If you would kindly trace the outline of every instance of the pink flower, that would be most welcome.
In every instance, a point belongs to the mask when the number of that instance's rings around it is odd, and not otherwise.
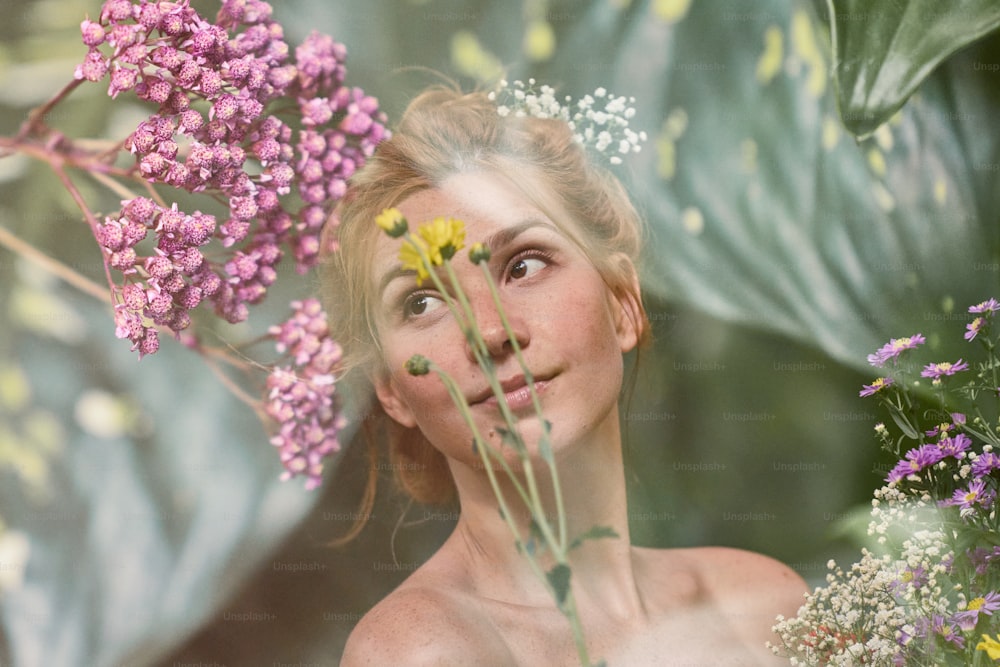
[[[865,397],[873,395],[892,385],[894,380],[890,377],[882,377],[877,379],[870,385],[864,385],[859,395]]]
[[[867,359],[872,366],[879,367],[883,366],[888,360],[898,358],[900,354],[906,350],[912,349],[922,344],[926,341],[925,337],[921,334],[917,333],[912,336],[903,338],[892,339],[875,353],[868,356]]]
[[[967,363],[960,359],[954,363],[946,362],[928,364],[921,373],[921,377],[928,377],[936,380],[944,376],[951,376],[958,372],[966,370],[969,368]]]

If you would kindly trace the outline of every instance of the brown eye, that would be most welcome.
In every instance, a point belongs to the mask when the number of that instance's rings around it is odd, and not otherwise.
[[[403,304],[403,313],[405,318],[409,318],[419,316],[434,310],[441,304],[441,300],[425,293],[416,293],[408,297]]]
[[[407,304],[407,315],[420,315],[427,309],[427,297],[422,295],[411,299]]]
[[[533,258],[523,258],[512,262],[509,274],[512,279],[521,279],[529,275],[534,273],[545,266],[545,262],[539,259]]]

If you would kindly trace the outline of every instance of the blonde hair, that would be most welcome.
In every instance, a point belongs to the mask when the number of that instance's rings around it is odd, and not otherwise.
[[[616,297],[633,301],[636,330],[644,341],[650,327],[638,293],[634,262],[639,254],[643,229],[639,216],[619,181],[602,168],[592,164],[564,121],[498,114],[496,105],[485,92],[464,93],[449,87],[433,87],[412,100],[391,138],[381,143],[372,158],[352,177],[347,193],[325,229],[323,247],[327,252],[323,266],[322,291],[330,318],[331,334],[344,348],[344,378],[349,394],[371,396],[371,376],[385,371],[380,354],[372,306],[374,291],[371,261],[380,230],[374,223],[375,216],[418,192],[434,188],[451,175],[473,171],[486,171],[508,179],[545,213],[562,209],[569,220],[551,219],[579,245]],[[378,438],[388,439],[390,466],[400,487],[414,500],[428,504],[446,504],[455,498],[454,483],[444,457],[415,429],[407,429],[392,421],[373,399],[365,417],[365,433],[372,448]],[[364,505],[373,503],[378,457],[373,455]]]

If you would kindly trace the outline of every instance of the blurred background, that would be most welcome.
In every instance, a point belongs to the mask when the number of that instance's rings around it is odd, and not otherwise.
[[[642,153],[628,159],[620,172],[651,227],[642,269],[655,343],[642,353],[632,397],[621,410],[633,466],[629,473],[633,540],[648,546],[726,545],[756,550],[788,562],[812,584],[821,583],[829,557],[852,562],[864,538],[871,495],[893,462],[880,453],[871,429],[883,416],[857,392],[875,377],[864,358],[890,338],[924,332],[936,360],[960,357],[966,307],[998,294],[1000,47],[995,36],[981,39],[943,61],[898,112],[863,140],[847,131],[838,112],[828,5],[810,0],[618,0],[501,2],[497,0],[287,0],[273,5],[293,47],[313,29],[329,34],[348,47],[347,81],[378,97],[392,124],[410,97],[435,78],[413,65],[446,74],[470,87],[505,68],[510,79],[533,77],[575,97],[605,86],[613,94],[636,96],[634,126],[651,136]],[[360,442],[346,447],[317,491],[277,480],[282,468],[255,413],[223,387],[204,360],[166,339],[159,353],[140,362],[116,337],[108,308],[5,247],[0,251],[0,665],[335,665],[353,624],[437,548],[455,523],[455,510],[411,505],[392,490],[389,470],[382,470],[379,498],[360,537],[342,548],[329,545],[357,520],[366,467]],[[63,86],[84,54],[78,23],[101,12],[98,0],[7,0],[0,30],[0,135],[14,134],[29,111]],[[0,159],[0,226],[85,276],[101,280],[100,253],[71,200],[48,168],[19,155]],[[47,120],[70,137],[122,138],[151,111],[132,99],[107,100],[105,84],[83,86]],[[220,342],[251,340],[287,314],[287,301],[314,293],[314,277],[288,273],[246,323],[210,333]],[[91,181],[77,180],[93,211],[116,210],[118,201]],[[841,15],[841,47],[872,21],[860,11]],[[192,2],[206,16],[215,16],[217,2]]]

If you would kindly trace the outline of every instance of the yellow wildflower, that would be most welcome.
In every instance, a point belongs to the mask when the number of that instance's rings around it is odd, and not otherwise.
[[[451,259],[457,251],[464,247],[465,233],[463,221],[452,218],[445,218],[439,216],[430,222],[422,224],[418,229],[418,233],[426,243],[428,248],[428,255],[432,265],[437,266],[443,265],[443,261]]]
[[[418,237],[409,236],[404,242],[399,253],[399,259],[403,269],[416,271],[416,278],[418,286],[422,284],[424,279],[429,277],[428,266],[423,262],[422,254],[426,256],[429,252],[426,243]]]
[[[1000,640],[1000,635],[998,635],[998,639],[994,639],[985,634],[982,634],[983,640],[977,644],[976,649],[985,651],[991,660],[1000,660]]]
[[[407,221],[401,212],[396,208],[386,208],[375,219],[376,224],[388,234],[391,238],[397,238],[403,235],[407,230]]]
[[[446,261],[451,259],[457,251],[464,247],[465,233],[463,221],[452,218],[438,217],[431,221],[420,225],[417,231],[419,235],[409,235],[400,250],[399,256],[403,269],[416,271],[418,285],[422,284],[423,280],[429,277],[430,266],[440,266]]]

